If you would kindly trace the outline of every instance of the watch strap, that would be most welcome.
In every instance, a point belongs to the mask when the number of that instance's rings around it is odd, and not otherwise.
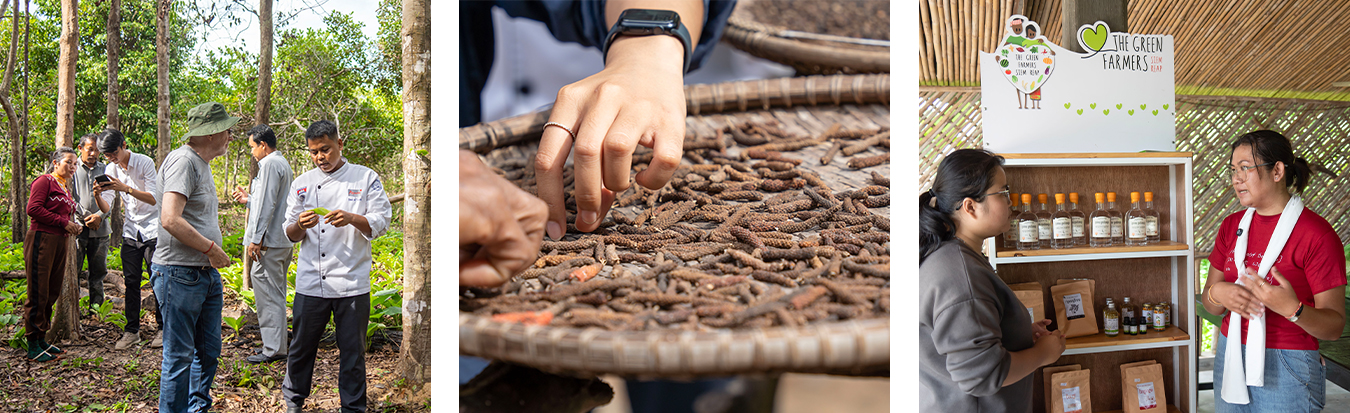
[[[1298,308],[1294,314],[1287,319],[1291,322],[1296,322],[1299,318],[1305,307],[1301,301]]]
[[[647,34],[650,35],[669,35],[677,38],[681,43],[684,50],[682,74],[688,73],[692,57],[692,51],[693,47],[690,35],[682,21],[677,21],[676,26],[672,31],[659,33]],[[605,61],[607,61],[608,52],[611,45],[619,36],[625,35],[622,17],[609,31],[602,49]]]

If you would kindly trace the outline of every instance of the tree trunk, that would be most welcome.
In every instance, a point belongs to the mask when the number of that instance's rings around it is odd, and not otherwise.
[[[78,0],[61,0],[61,12],[62,26],[58,67],[57,123],[54,147],[74,147],[73,125],[74,100],[76,95],[75,80],[78,51]],[[76,340],[80,337],[78,300],[79,294],[77,271],[75,264],[76,239],[72,236],[67,238],[67,255],[60,296],[53,309],[52,329],[48,331],[46,339],[50,342],[66,342]]]
[[[14,0],[14,19],[12,23],[12,42],[4,83],[0,87],[0,104],[4,105],[5,114],[9,120],[8,137],[11,148],[11,202],[10,206],[11,218],[11,241],[15,243],[22,243],[27,229],[28,219],[25,210],[28,186],[26,181],[25,166],[25,139],[26,133],[21,133],[11,100],[9,90],[15,57],[17,42],[18,14],[18,0]],[[25,87],[25,118],[27,100]],[[25,62],[25,75],[27,72],[27,66]]]
[[[272,76],[273,46],[273,0],[259,0],[258,8],[260,37],[258,85],[255,108],[255,125],[266,125],[270,123],[271,80]],[[244,266],[243,282],[245,288],[251,289],[251,268],[254,262],[249,254],[244,254],[243,262]],[[248,156],[250,181],[258,174],[258,161]],[[249,212],[246,208],[246,217]]]
[[[120,12],[121,0],[111,0],[107,23],[106,46],[108,61],[108,90],[107,94],[106,119],[108,127],[120,130],[120,119],[118,111],[120,104],[120,83],[118,77],[120,66],[121,41],[120,32],[120,25],[121,21]],[[122,204],[120,195],[115,200],[109,212],[112,218],[110,224],[112,229],[117,229],[116,233],[109,237],[109,248],[119,248],[121,244],[120,230],[123,224],[121,210]]]
[[[399,369],[400,375],[410,387],[410,395],[427,394],[424,389],[431,379],[431,348],[430,217],[430,159],[416,152],[430,150],[430,59],[429,0],[402,0],[401,51],[402,56],[404,147],[403,167],[406,201],[404,207],[404,242],[403,341],[400,352]]]
[[[157,135],[158,147],[155,159],[157,168],[169,152],[171,147],[169,101],[170,95],[168,73],[168,27],[172,4],[170,0],[157,0],[156,39],[157,95],[158,107],[157,114],[158,122]]]

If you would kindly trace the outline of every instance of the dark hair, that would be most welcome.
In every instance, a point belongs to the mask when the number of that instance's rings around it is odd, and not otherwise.
[[[63,146],[57,148],[49,154],[49,162],[44,173],[50,173],[54,171],[54,163],[68,154],[78,157],[78,153],[72,148]]]
[[[98,150],[102,153],[111,153],[116,151],[125,144],[125,139],[122,133],[117,129],[109,127],[100,133],[99,134],[97,145]]]
[[[321,120],[312,123],[305,131],[305,136],[306,140],[313,140],[325,137],[336,141],[339,140],[338,131],[336,126],[333,122],[326,120]]]
[[[1294,187],[1297,192],[1302,192],[1310,179],[1312,170],[1308,162],[1303,158],[1294,156],[1291,142],[1288,138],[1277,132],[1269,130],[1259,130],[1242,135],[1231,144],[1230,159],[1233,151],[1244,145],[1251,145],[1254,161],[1258,164],[1279,162],[1284,164],[1286,173],[1284,180],[1286,187]]]
[[[268,125],[257,125],[248,131],[248,135],[252,141],[264,143],[271,149],[276,149],[276,139],[274,131]]]
[[[78,143],[77,147],[82,147],[88,142],[93,142],[97,150],[98,138],[98,133],[90,133],[82,136]]]
[[[935,175],[932,189],[919,195],[919,220],[920,264],[931,254],[937,251],[943,242],[953,239],[956,234],[956,225],[951,215],[966,197],[982,202],[987,190],[993,183],[997,169],[1004,163],[1004,158],[987,151],[979,149],[961,149],[951,153],[942,160]]]

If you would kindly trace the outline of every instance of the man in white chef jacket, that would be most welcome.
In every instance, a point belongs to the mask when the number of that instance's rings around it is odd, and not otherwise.
[[[335,125],[326,119],[310,124],[305,133],[308,151],[317,167],[300,175],[289,187],[285,231],[291,241],[301,243],[297,261],[296,292],[292,308],[294,337],[289,346],[286,374],[282,388],[288,412],[301,412],[312,387],[312,375],[318,344],[331,315],[334,321],[340,362],[338,386],[342,412],[365,412],[367,406],[364,347],[370,304],[371,241],[386,232],[391,218],[391,206],[378,175],[369,168],[348,162],[342,155],[343,142]]]

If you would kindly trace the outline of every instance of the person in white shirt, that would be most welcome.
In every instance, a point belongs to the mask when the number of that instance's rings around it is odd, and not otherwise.
[[[248,204],[248,215],[243,242],[246,254],[252,258],[253,264],[250,270],[257,307],[263,347],[246,359],[252,363],[274,362],[285,359],[288,349],[286,301],[288,267],[293,254],[293,243],[287,238],[283,227],[288,189],[293,177],[289,163],[276,148],[277,142],[275,132],[266,125],[259,125],[248,131],[250,154],[258,163],[258,172],[248,188],[238,187],[233,194],[235,201]]]
[[[115,349],[124,350],[139,341],[142,273],[149,273],[157,245],[158,232],[160,227],[158,175],[154,161],[148,156],[132,152],[127,149],[123,134],[118,129],[108,128],[99,134],[97,146],[107,161],[104,173],[111,180],[99,188],[103,194],[114,194],[122,199],[124,208],[124,221],[121,233],[123,240],[120,252],[125,283],[124,312],[126,322],[123,335],[115,344]],[[155,305],[154,318],[158,328],[149,346],[161,348],[163,320],[159,305]]]
[[[286,233],[291,242],[302,242],[297,262],[296,291],[292,308],[294,337],[291,341],[282,389],[288,413],[302,411],[305,399],[310,395],[313,369],[319,341],[331,316],[335,324],[340,363],[338,386],[342,412],[365,412],[367,406],[364,349],[370,306],[371,241],[385,233],[391,218],[391,206],[378,175],[369,168],[348,162],[342,155],[343,141],[332,121],[321,120],[310,125],[305,132],[306,145],[316,167],[299,176],[289,187]]]

